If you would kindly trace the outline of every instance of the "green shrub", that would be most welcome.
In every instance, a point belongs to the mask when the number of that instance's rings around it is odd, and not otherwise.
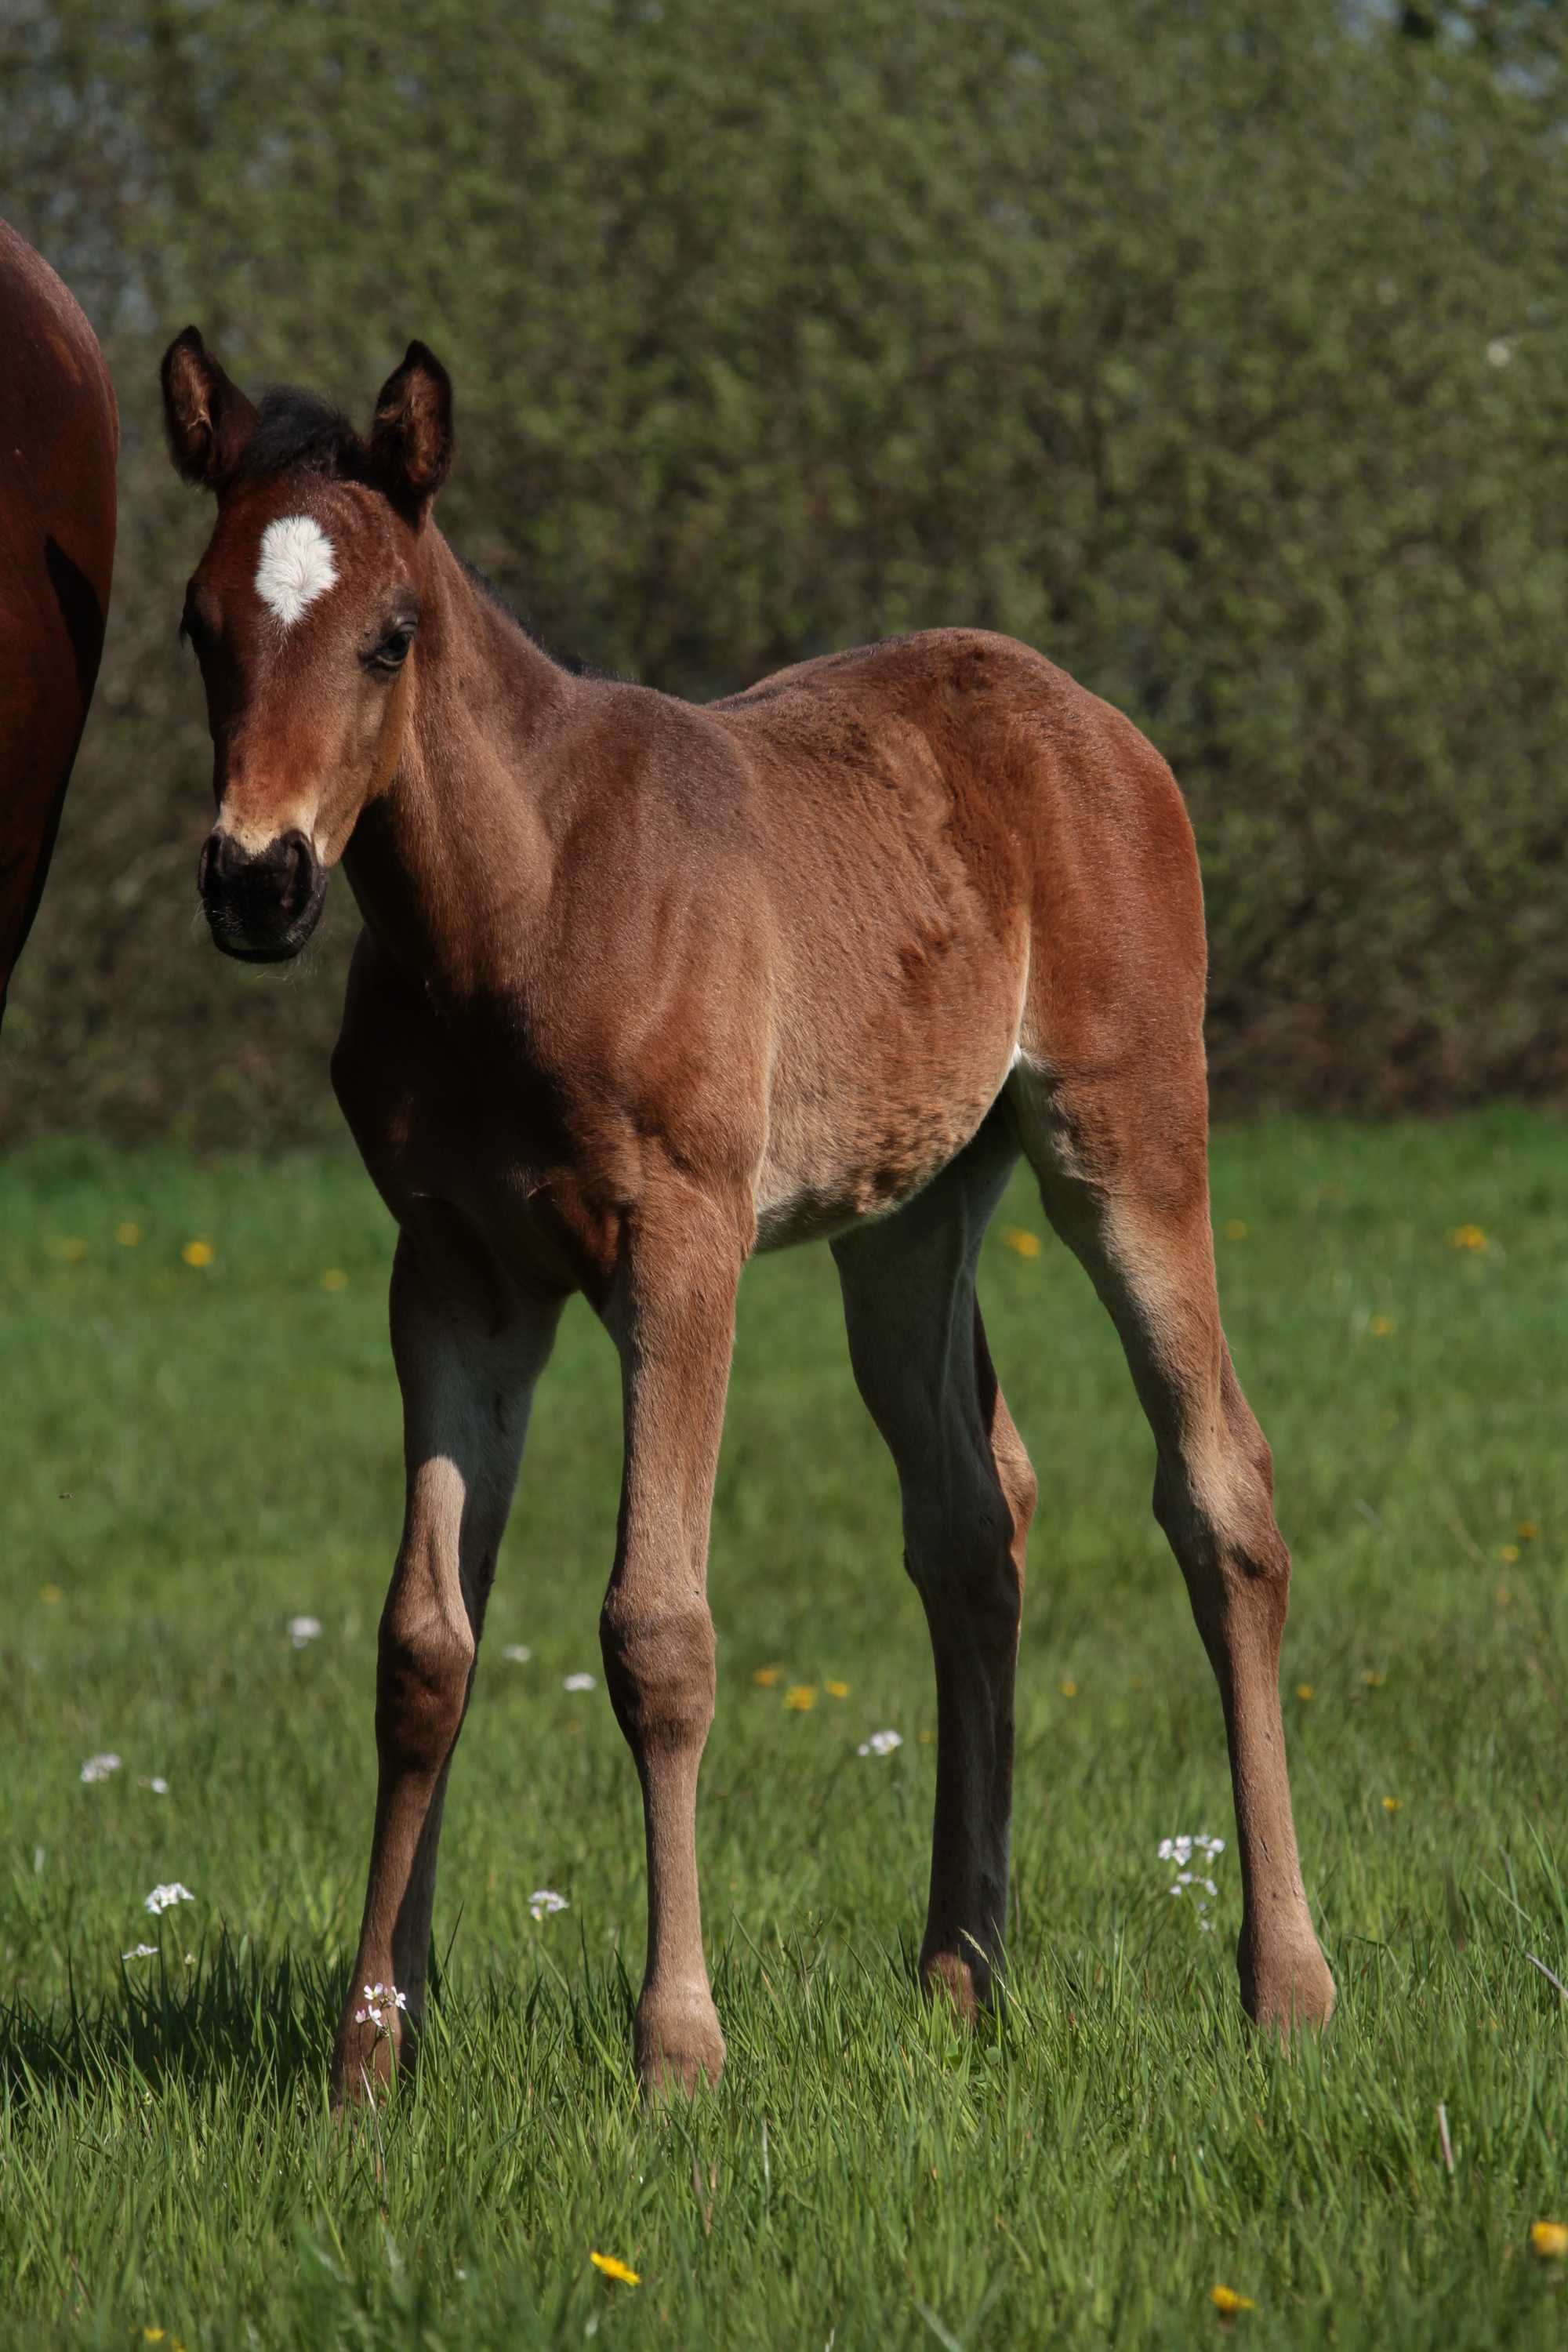
[[[207,760],[198,689],[174,628],[208,517],[165,466],[155,366],[167,336],[194,317],[241,381],[305,380],[363,413],[410,333],[432,341],[455,373],[461,446],[443,522],[552,642],[673,691],[707,696],[811,652],[931,622],[979,622],[1029,639],[1139,719],[1188,791],[1205,857],[1213,954],[1211,1049],[1220,1102],[1441,1108],[1498,1091],[1568,1092],[1564,830],[1563,272],[1568,167],[1543,77],[1322,1],[868,0],[849,11],[816,0],[559,0],[551,7],[438,0],[395,22],[363,0],[325,6],[124,0],[110,37],[92,0],[61,0],[11,19],[10,215],[75,284],[106,342],[125,425],[121,553],[105,668],[42,917],[15,990],[0,1070],[5,1133],[78,1127],[272,1142],[335,1125],[324,1074],[353,918],[345,893],[312,963],[289,990],[222,965],[191,920]]]

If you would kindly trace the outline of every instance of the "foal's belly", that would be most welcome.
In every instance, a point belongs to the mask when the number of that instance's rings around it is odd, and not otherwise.
[[[836,1106],[813,1100],[776,1105],[756,1190],[757,1249],[764,1252],[835,1235],[862,1221],[889,1215],[929,1184],[973,1139],[1005,1083],[1014,1058],[1011,1035],[992,1042],[963,1076],[931,1071],[928,1086],[891,1095],[870,1083]]]

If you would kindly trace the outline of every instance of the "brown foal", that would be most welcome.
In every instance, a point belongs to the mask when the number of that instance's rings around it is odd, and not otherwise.
[[[608,1690],[643,1784],[648,1871],[647,1954],[635,2035],[645,2085],[716,2078],[725,2053],[701,1946],[694,1810],[716,1679],[705,1562],[740,1276],[752,1251],[826,1236],[839,1266],[856,1380],[899,1468],[907,1567],[928,1612],[940,1705],[934,1837],[921,1975],[967,2011],[987,1997],[1001,1958],[1007,1890],[1016,1654],[1034,1475],[993,1370],[974,1291],[982,1234],[1019,1152],[1118,1327],[1157,1448],[1153,1508],[1175,1551],[1221,1691],[1235,1790],[1245,1907],[1237,1958],[1247,2010],[1279,2032],[1327,2019],[1334,1997],[1299,1873],[1277,1682],[1290,1562],[1272,1514],[1270,1453],[1233,1373],[1216,1304],[1207,1187],[1204,926],[1193,835],[1171,772],[1132,725],[1025,646],[981,631],[937,630],[803,664],[705,709],[558,667],[455,557],[428,516],[451,457],[450,383],[417,342],[383,389],[366,437],[306,394],[275,394],[257,412],[188,329],[163,361],[167,430],[179,472],[217,494],[216,524],[184,605],[208,694],[217,816],[199,880],[216,943],[252,961],[294,954],[341,859],[363,918],[332,1080],[369,1171],[399,1224],[390,1319],[405,1416],[407,1516],[380,1631],[376,1715],[380,1780],[363,1929],[333,2067],[340,2097],[385,2073],[423,2004],[441,1810],[536,1383],[568,1296],[584,1292],[620,1351],[626,1444],[617,1548],[600,1625]],[[408,2002],[388,2034],[357,2011],[364,1984],[394,1983]]]

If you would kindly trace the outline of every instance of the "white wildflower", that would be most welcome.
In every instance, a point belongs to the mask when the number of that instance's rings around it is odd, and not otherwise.
[[[313,1616],[301,1614],[289,1619],[288,1629],[292,1645],[300,1649],[321,1635],[322,1630],[321,1622]]]
[[[532,1653],[529,1645],[521,1643],[511,1643],[504,1646],[501,1654],[506,1661],[520,1664],[526,1664],[531,1660]]]
[[[165,1795],[168,1791],[168,1780],[161,1775],[139,1778],[138,1785],[156,1795]]]
[[[372,2022],[379,2035],[390,2032],[390,2019],[397,2012],[405,2011],[407,2007],[405,1995],[394,1985],[378,1982],[374,1986],[365,1985],[362,1988],[364,2006],[354,2011],[354,2021],[360,2023]]]
[[[1512,355],[1511,346],[1508,339],[1497,338],[1489,341],[1486,352],[1488,362],[1494,368],[1500,369],[1510,364]]]
[[[585,1692],[595,1687],[595,1680],[592,1675],[583,1672],[569,1675],[563,1678],[563,1688],[569,1693]]]
[[[569,1907],[568,1900],[552,1889],[542,1888],[533,1891],[529,1897],[529,1906],[531,1916],[536,1922],[559,1913]]]
[[[862,1757],[870,1756],[883,1757],[891,1753],[902,1745],[902,1735],[896,1729],[888,1728],[876,1731],[858,1746],[857,1752]]]
[[[100,1753],[89,1758],[81,1765],[79,1778],[84,1784],[92,1784],[105,1780],[121,1769],[122,1759],[116,1753]]]
[[[1158,1859],[1175,1867],[1175,1874],[1168,1889],[1169,1895],[1178,1900],[1191,1890],[1199,1927],[1204,1932],[1212,1932],[1213,1923],[1207,1916],[1208,1899],[1218,1895],[1215,1879],[1206,1874],[1205,1864],[1211,1870],[1225,1849],[1226,1840],[1201,1832],[1162,1839],[1157,1849]]]
[[[144,1906],[149,1913],[157,1916],[182,1902],[195,1900],[195,1894],[179,1881],[156,1885],[145,1899]]]
[[[145,1943],[141,1943],[120,1955],[123,1960],[135,1959],[156,1956],[158,1948]]]

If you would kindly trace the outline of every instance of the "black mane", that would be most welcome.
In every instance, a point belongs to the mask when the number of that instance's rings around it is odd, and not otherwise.
[[[304,469],[343,479],[363,478],[368,454],[364,441],[342,413],[315,394],[292,386],[277,386],[263,394],[257,425],[237,468],[237,477],[252,478],[294,469]]]

